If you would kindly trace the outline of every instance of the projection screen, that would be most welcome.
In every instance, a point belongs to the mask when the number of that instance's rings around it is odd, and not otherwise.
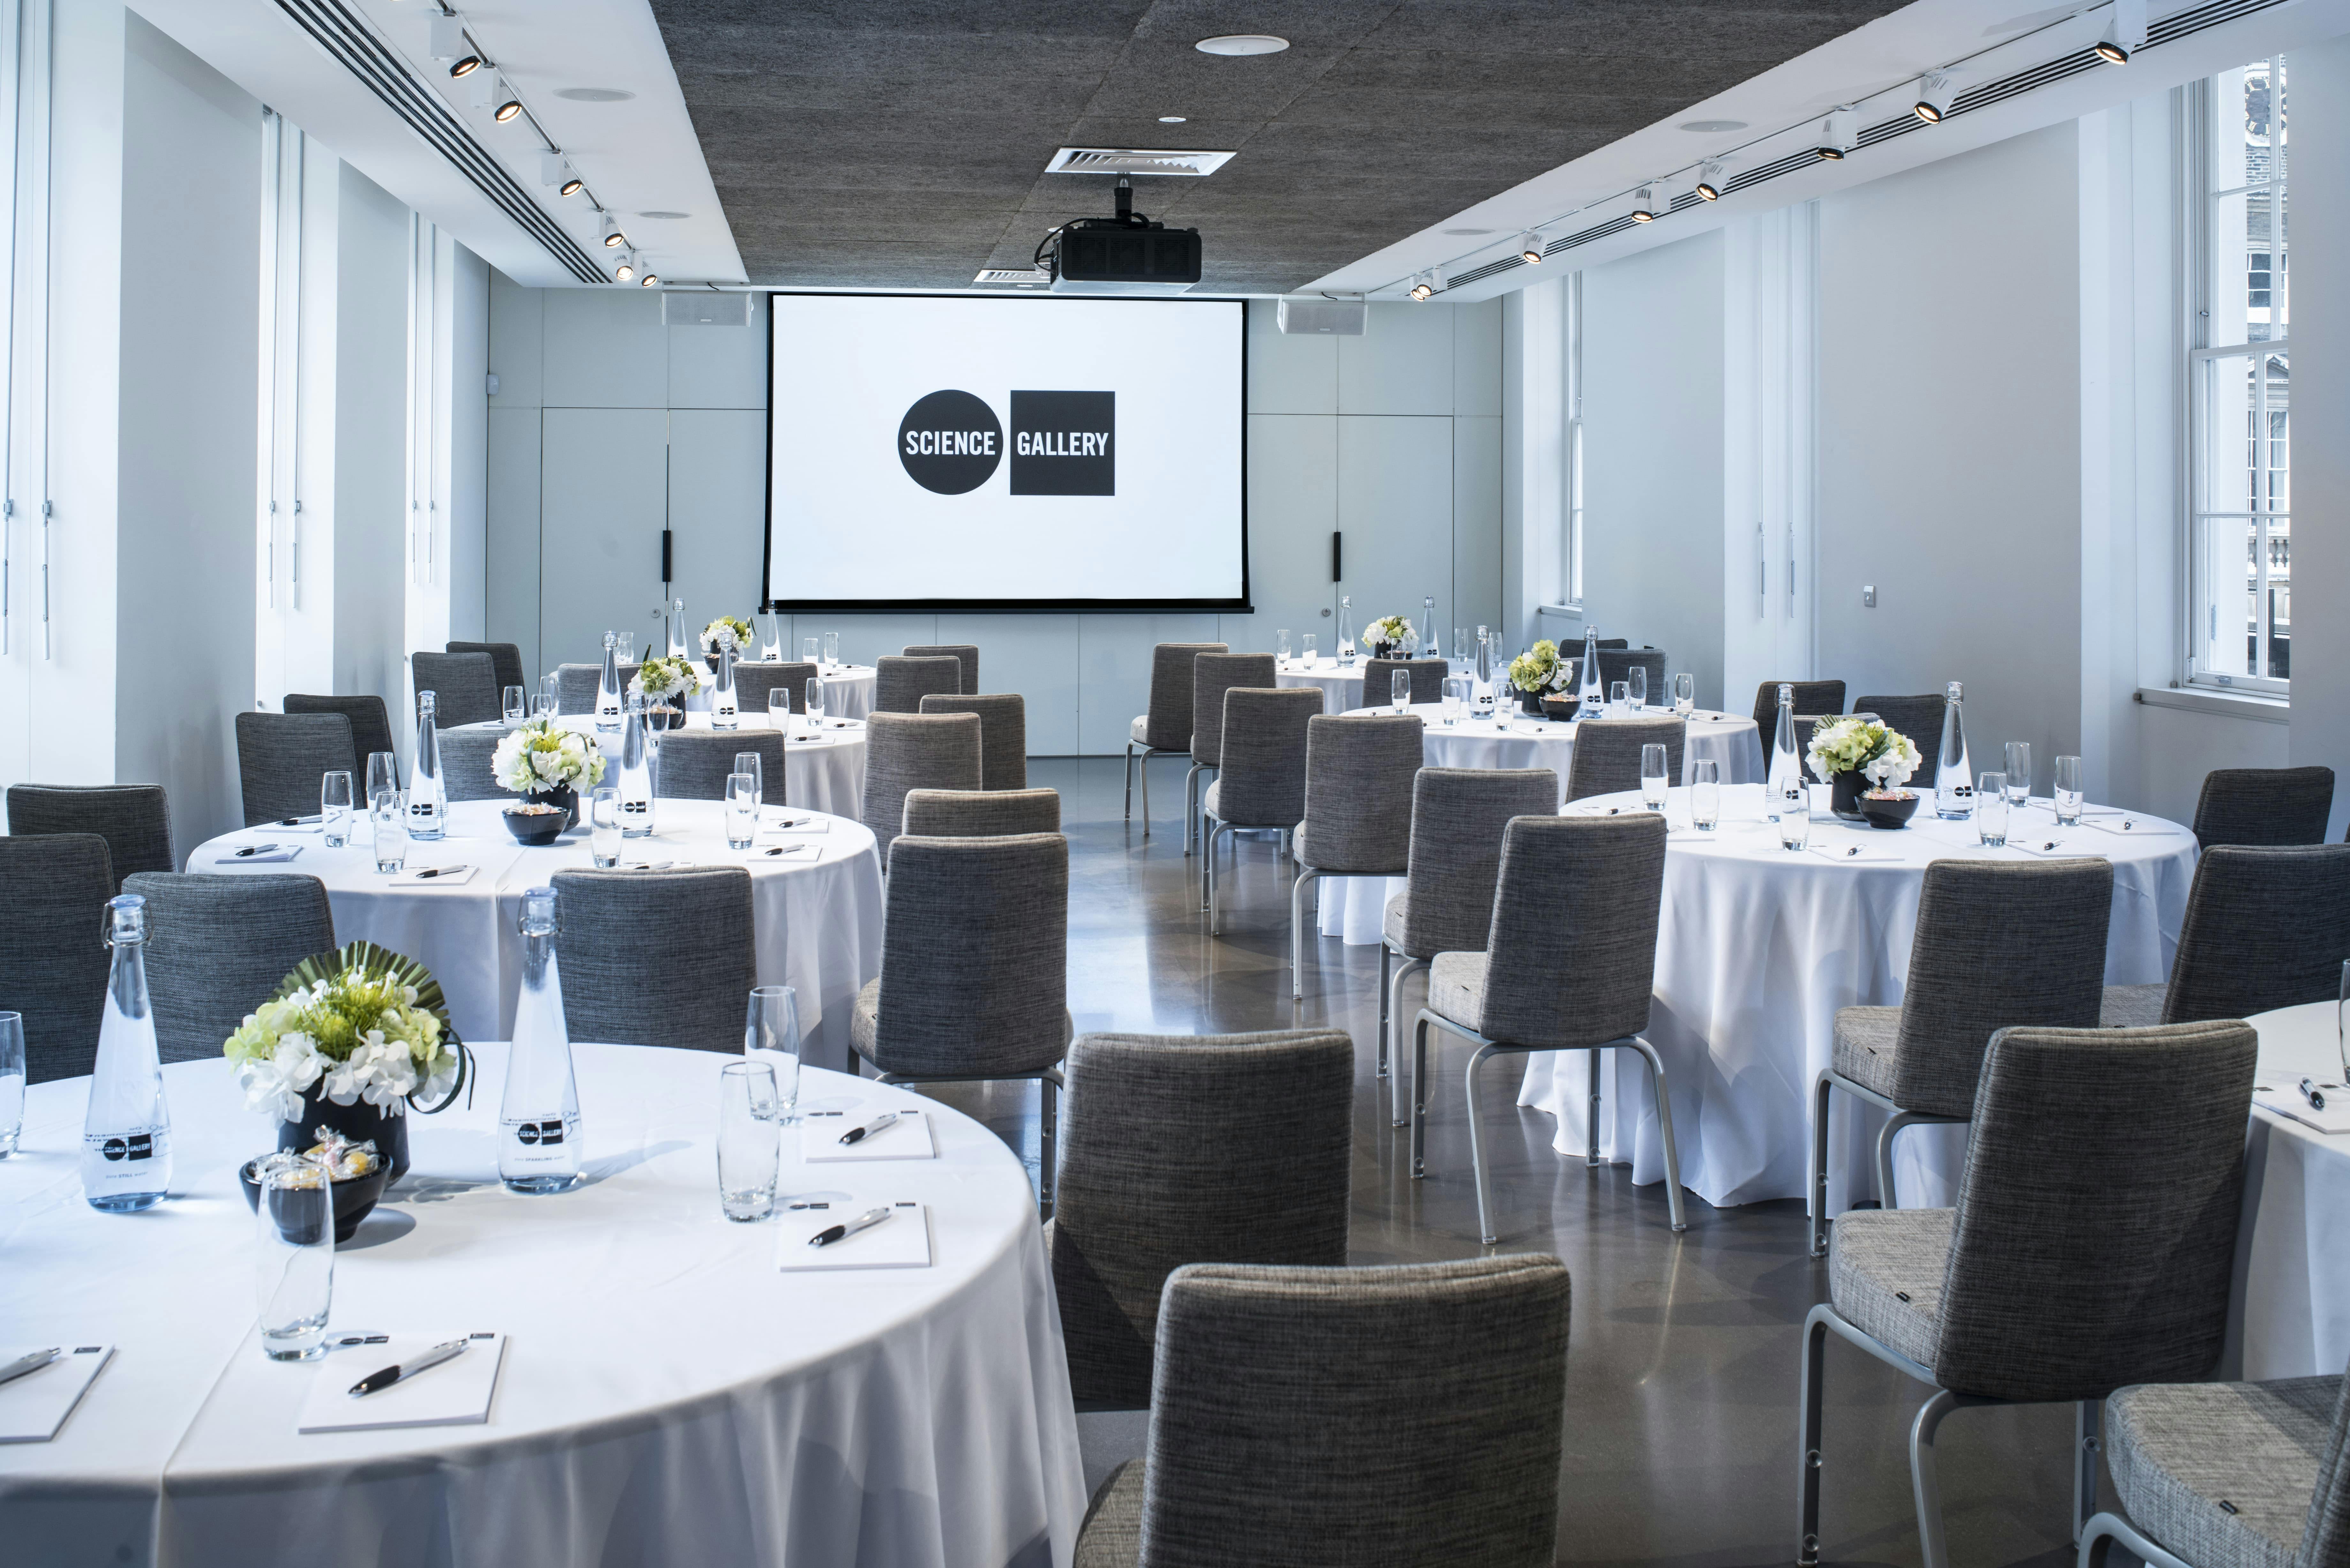
[[[1248,610],[1244,433],[1245,318],[1241,301],[773,293],[765,596],[784,610]]]

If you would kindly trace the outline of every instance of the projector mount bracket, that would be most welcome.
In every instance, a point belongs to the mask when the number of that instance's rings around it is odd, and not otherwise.
[[[1119,176],[1115,189],[1116,214],[1106,218],[1079,218],[1047,231],[1034,253],[1033,265],[1039,271],[1049,272],[1053,270],[1052,248],[1055,236],[1066,230],[1094,229],[1165,230],[1165,223],[1152,221],[1133,210],[1131,182],[1127,176]]]

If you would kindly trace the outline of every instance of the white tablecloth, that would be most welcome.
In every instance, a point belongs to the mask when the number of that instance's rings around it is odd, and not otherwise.
[[[2328,1134],[2255,1106],[2247,1147],[2248,1181],[2238,1244],[2237,1285],[2220,1376],[2259,1380],[2340,1373],[2350,1364],[2350,1247],[2344,1244],[2343,1215],[2350,1211],[2350,1134]],[[2289,1091],[2305,1075],[2324,1084],[2345,1079],[2334,1002],[2320,1002],[2258,1014],[2248,1020],[2261,1035],[2259,1083]]]
[[[338,1350],[319,1364],[269,1363],[255,1334],[255,1226],[234,1171],[276,1140],[273,1124],[246,1110],[224,1062],[166,1067],[175,1143],[172,1198],[142,1216],[100,1215],[83,1200],[75,1159],[88,1078],[33,1086],[21,1152],[0,1163],[8,1263],[0,1272],[0,1334],[9,1345],[114,1343],[113,1357],[52,1442],[0,1447],[0,1559],[20,1564],[172,1564],[176,1568],[476,1565],[869,1564],[876,1568],[1067,1563],[1085,1502],[1062,1334],[1029,1180],[1000,1137],[952,1109],[875,1083],[805,1074],[802,1103],[920,1105],[937,1135],[938,1159],[804,1168],[786,1128],[782,1187],[927,1203],[936,1259],[930,1269],[782,1273],[774,1263],[786,1222],[732,1225],[718,1214],[713,1157],[720,1056],[639,1047],[575,1045],[588,1183],[567,1195],[529,1198],[505,1192],[494,1173],[504,1046],[476,1046],[484,1074],[472,1106],[411,1119],[414,1168],[337,1254],[331,1333],[505,1332],[510,1337],[487,1425],[297,1435],[300,1403],[316,1378],[355,1380],[380,1352]]]
[[[338,941],[366,939],[423,962],[442,986],[461,1039],[498,1039],[510,1035],[519,991],[523,951],[518,924],[523,892],[548,883],[554,872],[592,866],[584,824],[546,847],[516,845],[499,819],[502,801],[457,802],[451,808],[451,837],[409,844],[408,867],[469,865],[477,867],[468,880],[455,885],[402,882],[375,871],[370,836],[363,821],[351,844],[331,850],[314,828],[306,834],[279,827],[242,830],[198,846],[186,862],[189,872],[296,872],[317,876],[327,886]],[[822,846],[819,859],[775,860],[760,850],[790,839],[764,836],[751,852],[726,848],[721,803],[662,799],[657,803],[653,837],[625,841],[622,864],[743,865],[753,877],[758,981],[793,986],[811,1061],[826,1066],[847,1066],[848,1021],[857,992],[879,972],[883,892],[874,836],[856,820],[833,816],[826,832],[809,840]],[[218,862],[240,844],[299,843],[300,854],[290,863]],[[648,953],[658,953],[660,941],[649,933]]]
[[[1352,666],[1341,667],[1335,659],[1326,655],[1310,663],[1299,658],[1277,662],[1276,684],[1285,688],[1313,687],[1324,691],[1324,711],[1336,713],[1360,707],[1363,701],[1363,660],[1359,656]]]
[[[872,710],[876,669],[870,665],[820,666],[820,674],[826,684],[827,717],[867,718]],[[704,663],[700,689],[687,700],[688,711],[705,712],[709,710],[712,677]]]
[[[1431,707],[1422,704],[1424,763],[1429,766],[1493,769],[1550,768],[1556,773],[1562,801],[1566,789],[1575,734],[1585,722],[1607,722],[1604,718],[1564,723],[1521,715],[1505,715],[1496,722],[1465,720],[1446,727]],[[1317,932],[1354,946],[1380,942],[1386,902],[1407,890],[1405,878],[1330,877],[1316,880]],[[1690,718],[1684,758],[1684,781],[1696,760],[1711,759],[1720,763],[1722,783],[1761,783],[1762,774],[1755,722],[1748,716],[1700,711]],[[1388,712],[1389,709],[1362,709],[1363,713]],[[1661,710],[1645,716],[1666,716]]]
[[[793,718],[785,741],[785,799],[779,804],[853,818],[861,816],[868,732],[862,719],[848,721],[852,727],[840,729],[841,720],[828,713],[821,728],[812,726],[803,715]],[[556,721],[562,728],[596,735],[608,758],[618,758],[619,737],[611,732],[596,732],[592,715],[563,715]],[[746,710],[738,716],[741,731],[771,729],[768,713]],[[712,732],[708,711],[688,708],[685,727],[688,732]]]
[[[1973,823],[1935,820],[1929,797],[1908,828],[1886,833],[1829,817],[1821,787],[1810,835],[1813,846],[1898,855],[1898,861],[1840,864],[1810,850],[1786,852],[1763,815],[1761,785],[1725,787],[1721,828],[1702,835],[1690,826],[1688,791],[1672,791],[1666,808],[1670,824],[1648,1040],[1661,1054],[1670,1087],[1683,1185],[1716,1206],[1806,1197],[1811,1084],[1831,1060],[1833,1014],[1846,1005],[1897,1005],[1903,997],[1925,865],[1938,858],[2032,859],[2018,849],[1981,849]],[[2111,859],[2116,872],[2105,981],[2118,986],[2167,979],[2196,861],[2196,839],[2176,825],[2136,815],[2137,838],[2077,827],[2059,834],[2043,801],[2018,815],[2037,843],[2054,836],[2064,850]],[[1644,1071],[1604,1058],[1601,1148],[1606,1158],[1632,1165],[1636,1183],[1662,1180],[1661,1146]],[[1905,1131],[1896,1142],[1895,1181],[1904,1207],[1951,1204],[1965,1150],[1963,1127],[1927,1127]],[[1558,1116],[1557,1150],[1582,1157],[1588,1059],[1580,1053],[1532,1054],[1519,1101]],[[1832,1117],[1829,1208],[1834,1214],[1875,1193],[1870,1151],[1882,1115],[1837,1096]],[[1594,797],[1565,809],[1569,813],[1640,806],[1637,794]],[[1451,1100],[1457,1083],[1434,1091]]]

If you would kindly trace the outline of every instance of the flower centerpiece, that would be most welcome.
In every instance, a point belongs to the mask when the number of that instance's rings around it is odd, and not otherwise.
[[[722,631],[732,631],[734,648],[739,651],[753,647],[755,641],[755,631],[748,621],[737,618],[723,616],[709,623],[699,634],[700,645],[711,668],[715,670],[718,662],[719,635]]]
[[[492,759],[493,775],[501,786],[525,797],[520,804],[506,808],[505,818],[510,831],[524,843],[547,843],[577,821],[579,791],[591,790],[604,778],[605,762],[594,736],[556,727],[551,720],[542,717],[529,721],[508,733],[497,744]]]
[[[1550,639],[1540,639],[1510,662],[1506,671],[1512,686],[1520,695],[1521,706],[1528,712],[1542,713],[1542,698],[1549,692],[1566,690],[1573,664],[1560,658],[1557,645]]]
[[[629,695],[643,695],[651,705],[648,714],[657,728],[682,727],[684,720],[683,701],[700,689],[701,675],[692,662],[681,655],[669,657],[649,656],[629,685]]]
[[[1388,616],[1373,620],[1364,628],[1362,640],[1368,658],[1394,658],[1407,646],[1413,630],[1410,621],[1399,616]]]
[[[1915,808],[1916,796],[1902,788],[1922,761],[1910,740],[1870,716],[1856,715],[1820,723],[1814,732],[1807,753],[1808,764],[1817,777],[1832,785],[1832,809],[1838,817],[1856,821],[1888,818],[1887,826],[1899,826]]]
[[[451,1028],[441,988],[421,963],[369,942],[357,941],[299,964],[223,1044],[251,1108],[279,1121],[279,1148],[306,1148],[327,1128],[353,1142],[372,1140],[397,1180],[408,1167],[406,1109],[431,1114],[450,1105],[467,1080],[472,1057]]]

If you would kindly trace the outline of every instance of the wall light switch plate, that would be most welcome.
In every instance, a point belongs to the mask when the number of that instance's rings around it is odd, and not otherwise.
[[[1862,591],[1863,607],[1873,608],[1877,607],[1877,587],[1873,585],[1866,585]]]

